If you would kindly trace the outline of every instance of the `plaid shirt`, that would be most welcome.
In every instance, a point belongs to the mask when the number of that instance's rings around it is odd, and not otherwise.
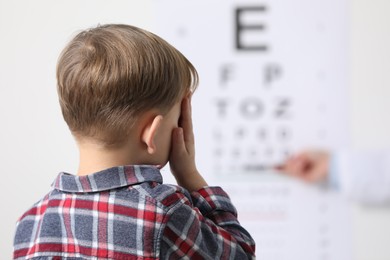
[[[61,172],[53,184],[53,189],[22,216],[18,222],[14,242],[14,259],[60,259],[64,258],[81,259],[223,259],[241,259],[254,258],[255,245],[253,240],[246,230],[240,226],[235,209],[226,193],[220,187],[206,187],[191,194],[181,187],[162,184],[162,176],[157,168],[149,166],[124,166],[107,169],[87,176],[76,176]]]

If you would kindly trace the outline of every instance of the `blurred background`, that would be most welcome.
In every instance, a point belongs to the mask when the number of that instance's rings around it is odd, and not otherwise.
[[[57,100],[55,74],[57,57],[65,45],[77,31],[103,23],[122,23],[131,24],[157,33],[178,48],[194,63],[200,74],[201,84],[193,100],[194,119],[199,167],[211,184],[226,187],[241,214],[241,222],[256,239],[258,259],[381,260],[390,259],[390,206],[369,206],[349,201],[337,192],[330,192],[269,172],[268,167],[281,161],[289,154],[309,146],[320,146],[332,150],[348,148],[369,149],[388,149],[390,145],[390,121],[386,115],[390,108],[390,26],[390,2],[383,0],[336,0],[252,1],[199,1],[150,0],[78,1],[20,0],[10,1],[0,0],[0,123],[1,167],[0,196],[1,206],[0,259],[9,259],[12,255],[12,243],[16,220],[26,209],[48,192],[51,183],[59,171],[76,172],[78,156],[76,146],[63,120]],[[168,169],[164,169],[165,182],[173,182]],[[234,158],[235,165],[228,164]]]

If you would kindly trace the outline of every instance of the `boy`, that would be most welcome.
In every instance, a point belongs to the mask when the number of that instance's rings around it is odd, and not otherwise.
[[[18,223],[14,243],[14,259],[59,259],[63,258],[84,259],[243,259],[254,257],[254,242],[246,230],[239,225],[235,209],[225,192],[220,187],[209,187],[197,170],[194,158],[194,141],[191,116],[190,99],[198,81],[197,72],[190,62],[172,46],[154,34],[129,25],[106,25],[81,32],[69,43],[60,56],[57,67],[58,94],[63,115],[79,146],[80,160],[77,176],[61,172],[52,185],[52,190],[21,217]],[[172,173],[180,186],[164,185],[159,171],[169,160]]]

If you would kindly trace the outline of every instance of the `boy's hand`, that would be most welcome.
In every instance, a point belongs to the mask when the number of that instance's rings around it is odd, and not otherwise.
[[[174,129],[172,133],[172,142],[170,156],[169,160],[171,171],[179,185],[185,188],[190,192],[198,190],[207,185],[207,184],[196,168],[195,159],[195,146],[192,122],[190,99],[187,97],[183,99],[181,106],[181,115],[179,123],[179,127]]]
[[[329,170],[329,153],[325,151],[319,150],[308,150],[295,155],[286,160],[283,164],[276,167],[276,169],[288,175],[301,179],[310,183],[319,182],[325,180],[328,174]]]

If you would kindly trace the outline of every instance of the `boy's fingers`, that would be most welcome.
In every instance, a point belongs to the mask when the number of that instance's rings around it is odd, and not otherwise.
[[[188,97],[189,111],[192,118],[192,95]]]
[[[193,129],[191,111],[191,106],[189,98],[185,98],[183,101],[182,106],[182,116],[181,125],[184,131],[184,139],[185,143],[194,144],[194,140]]]
[[[184,151],[186,151],[183,135],[183,129],[179,127],[180,128],[177,128],[173,129],[172,134],[172,151],[173,155],[175,155],[179,154]]]

